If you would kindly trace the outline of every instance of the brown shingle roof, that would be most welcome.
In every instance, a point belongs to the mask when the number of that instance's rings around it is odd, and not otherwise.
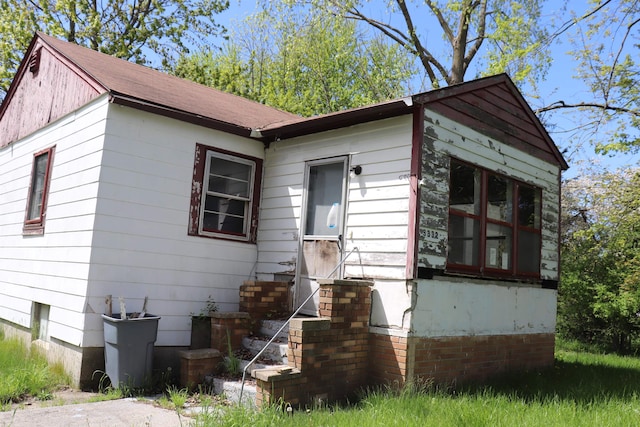
[[[416,112],[415,106],[421,104],[488,135],[498,138],[543,159],[557,163],[565,170],[567,165],[561,154],[533,112],[508,76],[502,74],[390,101],[313,117],[305,118],[227,93],[79,46],[38,32],[37,37],[84,75],[93,85],[108,91],[113,102],[231,133],[260,140],[267,144],[272,141],[300,136]],[[0,107],[0,117],[6,107],[6,100]],[[20,68],[25,66],[26,56]],[[34,47],[35,37],[30,49]]]
[[[299,116],[230,94],[117,58],[71,43],[66,42],[39,32],[39,37],[47,44],[80,68],[115,97],[126,100],[126,103],[139,103],[183,113],[250,130],[299,119]]]

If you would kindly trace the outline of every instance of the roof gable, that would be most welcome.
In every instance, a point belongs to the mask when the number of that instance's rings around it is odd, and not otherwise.
[[[31,43],[0,109],[0,146],[6,145],[74,110],[103,93],[109,93],[113,102],[212,128],[249,137],[254,129],[298,119],[299,116],[139,65],[52,37],[38,32]],[[42,53],[42,64],[36,74],[39,78],[35,82],[29,71],[30,60],[39,49]],[[28,112],[37,107],[47,111],[35,118]],[[16,117],[21,117],[23,124],[16,126]],[[40,86],[50,90],[40,90]]]
[[[529,154],[558,165],[566,170],[568,166],[561,153],[515,85],[505,73],[424,93],[414,97],[414,102],[423,104],[428,108],[494,139],[504,142]]]
[[[10,88],[0,108],[0,148],[22,138],[73,111],[104,93],[107,90],[89,79],[66,61],[60,55],[39,39],[34,38],[18,70]]]
[[[95,80],[108,89],[114,98],[114,102],[120,102],[148,109],[156,108],[156,113],[168,115],[172,112],[177,115],[197,117],[223,125],[242,128],[248,131],[271,124],[298,118],[299,116],[212,88],[202,85],[143,66],[104,54],[39,33],[39,37],[82,69]]]

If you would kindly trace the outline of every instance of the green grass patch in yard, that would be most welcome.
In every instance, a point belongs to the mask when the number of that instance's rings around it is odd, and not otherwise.
[[[61,364],[48,365],[44,355],[34,346],[29,349],[20,341],[16,339],[6,339],[0,335],[0,408],[7,408],[10,403],[19,402],[27,396],[35,397],[43,400],[51,399],[56,388],[71,383]]]
[[[533,426],[640,426],[640,359],[636,358],[559,349],[556,353],[556,362],[554,367],[545,371],[506,376],[485,385],[471,386],[438,390],[433,387],[409,387],[399,391],[388,389],[367,392],[358,403],[348,406],[294,412],[290,417],[282,408],[274,407],[258,412],[238,407],[218,408],[208,411],[197,419],[196,425],[201,427],[212,426],[328,426],[345,427],[376,426],[462,426],[466,427]]]

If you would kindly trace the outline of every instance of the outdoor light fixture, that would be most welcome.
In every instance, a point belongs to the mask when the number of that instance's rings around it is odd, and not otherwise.
[[[350,169],[350,172],[352,176],[359,175],[362,173],[362,167],[359,165],[355,166]]]

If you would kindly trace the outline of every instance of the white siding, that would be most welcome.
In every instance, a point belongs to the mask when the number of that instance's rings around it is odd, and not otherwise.
[[[297,260],[305,162],[318,159],[347,155],[351,155],[350,166],[362,165],[362,175],[349,178],[345,240],[346,252],[357,246],[360,252],[351,256],[346,264],[345,276],[385,279],[404,279],[407,258],[408,202],[411,152],[412,118],[407,116],[379,121],[294,139],[274,142],[266,151],[265,167],[258,239],[259,256],[257,270],[262,278],[270,279],[274,273],[294,272]]]
[[[69,115],[0,150],[0,318],[26,328],[31,326],[32,301],[49,305],[49,333],[51,337],[78,346],[83,345],[84,317],[92,238],[103,138],[108,105],[106,97],[102,97]],[[44,236],[24,236],[22,231],[34,152],[56,145],[52,169]]]
[[[423,177],[425,181],[421,197],[422,204],[420,220],[419,265],[424,267],[442,269],[446,264],[446,246],[447,230],[449,157],[453,156],[486,169],[494,171],[541,188],[543,192],[542,219],[542,242],[541,275],[543,279],[558,280],[558,251],[559,193],[559,168],[496,140],[487,137],[434,112],[425,109],[425,135],[423,159]],[[429,238],[436,233],[437,239]]]
[[[119,311],[116,298],[124,296],[128,311],[140,311],[145,296],[149,297],[148,312],[161,316],[156,346],[187,346],[190,340],[190,315],[203,309],[210,295],[222,311],[238,310],[239,288],[243,281],[252,278],[257,256],[255,244],[192,236],[187,236],[195,150],[196,142],[260,158],[265,154],[262,143],[120,106],[113,105],[109,111],[102,165],[91,262],[88,312],[95,312],[87,322],[86,346],[101,346],[103,341],[99,313],[104,312],[105,295],[113,295],[115,311]]]

